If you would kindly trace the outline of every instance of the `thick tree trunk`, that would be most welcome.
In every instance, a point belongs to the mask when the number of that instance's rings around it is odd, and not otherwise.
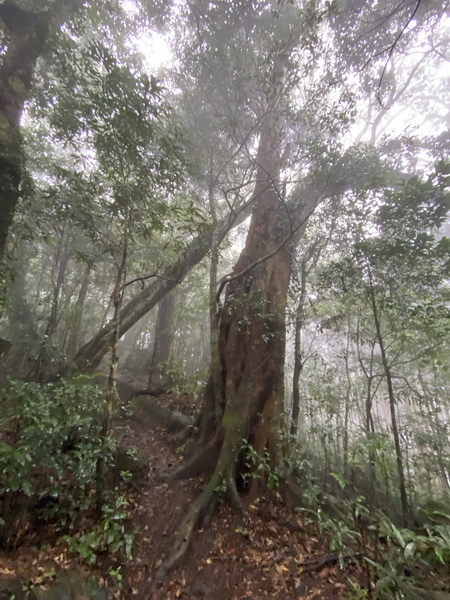
[[[34,356],[39,345],[41,337],[36,329],[36,323],[35,314],[27,303],[28,291],[26,283],[27,272],[30,267],[23,248],[19,248],[17,257],[13,264],[15,275],[9,293],[9,299],[11,307],[7,332],[7,338],[11,339],[12,344],[5,361],[7,370],[12,377],[25,378],[35,364]]]
[[[254,456],[269,456],[272,463],[277,460],[280,450],[277,438],[281,428],[284,393],[285,313],[291,269],[291,246],[285,242],[289,234],[289,222],[279,189],[281,162],[279,111],[282,82],[280,77],[274,84],[273,92],[264,121],[257,156],[257,178],[254,191],[255,205],[245,246],[230,277],[226,279],[228,283],[224,305],[220,311],[219,334],[219,347],[223,397],[221,403],[224,410],[216,412],[217,401],[205,404],[203,420],[208,423],[209,439],[202,435],[200,450],[170,478],[189,476],[202,471],[213,475],[203,492],[191,506],[180,527],[172,555],[161,566],[156,578],[161,577],[182,559],[188,547],[195,525],[214,507],[218,489],[226,489],[231,503],[237,509],[242,510],[242,503],[237,492],[237,483],[243,484],[245,447],[252,446]],[[210,392],[215,389],[210,378],[209,386]]]
[[[7,35],[7,49],[3,55],[0,70],[0,240],[0,260],[3,260],[8,232],[12,221],[19,196],[22,170],[20,119],[24,104],[31,90],[33,76],[37,61],[41,55],[52,31],[63,23],[67,14],[83,4],[81,0],[69,0],[58,2],[53,10],[38,13],[23,11],[11,1],[7,0],[0,5],[0,18],[4,23]]]
[[[250,441],[257,453],[276,453],[276,438],[280,421],[284,395],[285,312],[291,268],[291,252],[288,244],[280,245],[287,235],[287,220],[280,207],[280,179],[281,157],[278,106],[279,98],[276,94],[266,117],[266,124],[261,137],[257,159],[258,166],[255,193],[256,203],[245,245],[228,284],[225,301],[220,317],[219,340],[224,400],[223,418],[217,428],[224,431],[223,453],[231,453],[231,463],[236,459],[244,442]]]

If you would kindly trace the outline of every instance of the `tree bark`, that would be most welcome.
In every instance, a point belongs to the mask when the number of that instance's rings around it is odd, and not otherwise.
[[[305,322],[305,309],[307,296],[306,291],[307,278],[311,272],[316,266],[322,252],[328,243],[335,228],[336,222],[336,218],[334,218],[329,231],[325,239],[321,240],[317,239],[311,244],[301,262],[300,269],[300,294],[296,312],[295,327],[294,350],[293,396],[290,433],[294,440],[298,434],[298,423],[300,411],[300,376],[307,358],[302,358],[302,332]]]
[[[290,222],[279,191],[280,183],[281,157],[280,106],[283,74],[279,72],[274,80],[261,134],[257,156],[257,175],[254,193],[255,205],[245,245],[230,277],[226,278],[228,282],[224,305],[220,310],[219,333],[219,346],[223,396],[223,413],[218,420],[213,401],[204,407],[203,417],[212,433],[208,440],[202,440],[202,447],[192,458],[169,478],[174,479],[202,472],[211,473],[211,478],[201,494],[191,506],[179,529],[172,554],[163,564],[157,574],[157,578],[162,577],[184,557],[196,524],[215,506],[219,489],[226,490],[231,503],[238,511],[243,508],[237,489],[237,483],[243,484],[245,472],[244,448],[252,447],[254,456],[269,456],[272,465],[280,455],[278,436],[282,422],[282,412],[284,397],[285,315],[292,260],[291,247],[287,242]]]
[[[216,206],[214,196],[213,157],[213,152],[210,148],[209,187],[208,193],[212,230],[209,276],[209,352],[210,356],[208,380],[203,393],[203,416],[200,435],[200,444],[204,445],[210,438],[222,416],[224,405],[223,384],[218,325],[220,317],[217,302],[217,274],[219,259],[219,236]]]
[[[10,350],[5,358],[7,372],[12,376],[19,378],[25,378],[35,364],[34,355],[39,345],[41,337],[36,329],[36,323],[35,314],[31,309],[26,300],[28,296],[26,281],[27,271],[31,269],[23,247],[18,249],[18,253],[13,264],[15,275],[9,293],[9,299],[11,307],[7,332],[7,336],[12,342]]]
[[[304,319],[306,296],[306,279],[307,275],[306,268],[306,261],[302,261],[301,269],[300,296],[296,312],[295,325],[294,354],[293,392],[293,398],[290,433],[295,440],[298,433],[298,423],[300,411],[300,377],[304,364],[302,358],[302,332],[304,324]]]
[[[79,343],[83,312],[90,281],[91,266],[87,264],[82,277],[81,284],[76,302],[73,311],[72,321],[70,329],[70,335],[67,350],[67,356],[71,361],[76,353],[76,349]]]
[[[126,201],[124,220],[124,227],[120,262],[117,266],[117,270],[115,283],[112,298],[114,309],[113,319],[115,326],[110,340],[111,348],[111,359],[109,367],[109,374],[107,383],[100,435],[102,446],[102,450],[98,457],[96,467],[96,484],[97,508],[99,513],[103,505],[104,496],[106,489],[106,463],[105,458],[108,446],[108,440],[111,430],[111,424],[113,413],[113,407],[118,399],[116,386],[118,363],[119,365],[120,321],[121,307],[123,296],[123,286],[126,270],[128,249],[129,231],[131,220],[131,209]]]
[[[44,334],[42,348],[40,352],[36,367],[33,373],[34,378],[38,381],[42,381],[45,377],[46,371],[49,367],[53,352],[51,349],[53,347],[52,338],[57,328],[59,317],[59,307],[61,290],[65,280],[67,267],[69,260],[69,252],[68,247],[70,232],[66,232],[66,222],[63,226],[56,251],[51,277],[53,283],[52,298],[49,319]]]
[[[409,507],[407,495],[402,452],[400,443],[400,439],[396,413],[396,406],[391,370],[388,362],[384,340],[381,329],[380,315],[376,301],[373,278],[370,266],[368,264],[369,290],[370,299],[374,320],[377,340],[380,348],[381,357],[388,390],[389,403],[391,418],[392,433],[393,433],[396,456],[397,472],[398,472],[400,493],[402,512],[403,525],[407,526],[409,519]]]
[[[51,338],[56,330],[58,322],[58,315],[60,296],[61,290],[65,280],[69,255],[68,242],[69,244],[70,231],[66,234],[64,225],[58,246],[54,264],[54,268],[52,274],[52,280],[54,280],[54,274],[57,272],[56,280],[53,285],[51,309],[48,323],[45,332],[45,336]]]
[[[257,177],[254,194],[256,202],[245,245],[237,262],[227,287],[224,305],[221,311],[219,330],[219,343],[225,408],[221,422],[218,426],[224,433],[222,460],[231,461],[231,474],[235,475],[235,462],[244,442],[250,442],[260,456],[267,450],[272,457],[276,454],[278,428],[281,424],[281,415],[284,397],[285,313],[291,269],[291,247],[287,244],[279,245],[286,238],[288,222],[280,200],[281,140],[279,106],[281,100],[282,74],[277,74],[267,112],[257,155]],[[270,257],[266,260],[260,262],[261,257]]]
[[[24,11],[9,0],[5,0],[0,6],[0,19],[4,22],[7,38],[7,48],[2,58],[0,69],[0,234],[0,260],[3,259],[8,233],[19,197],[23,166],[21,144],[20,120],[24,104],[30,93],[32,85],[32,80],[37,61],[42,54],[50,34],[65,21],[68,15],[83,4],[83,0],[67,0],[56,3],[52,9],[38,13]]]

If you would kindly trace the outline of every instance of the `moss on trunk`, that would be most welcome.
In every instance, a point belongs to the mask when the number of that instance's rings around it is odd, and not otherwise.
[[[211,474],[209,481],[197,499],[192,503],[176,537],[174,551],[161,567],[157,575],[158,580],[183,559],[195,527],[214,507],[219,497],[226,493],[228,499],[236,510],[243,511],[243,505],[236,486],[246,481],[244,453],[249,443],[260,456],[269,455],[273,465],[279,457],[278,435],[281,427],[284,395],[285,314],[291,269],[291,248],[286,242],[289,236],[285,205],[282,197],[280,181],[281,159],[279,104],[282,86],[282,71],[276,75],[263,124],[257,157],[257,178],[254,192],[255,206],[245,246],[231,275],[226,279],[227,285],[224,304],[220,311],[219,328],[219,351],[221,386],[215,386],[210,379],[205,391],[203,417],[200,429],[200,442],[193,457],[169,478],[176,479],[202,472]],[[216,409],[218,404],[224,407],[223,414],[219,416]],[[218,387],[222,398],[216,398]]]

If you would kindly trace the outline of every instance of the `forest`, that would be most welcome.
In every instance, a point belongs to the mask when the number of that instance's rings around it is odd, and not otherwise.
[[[450,3],[439,0],[0,0],[0,600],[245,599],[450,600],[450,103]]]

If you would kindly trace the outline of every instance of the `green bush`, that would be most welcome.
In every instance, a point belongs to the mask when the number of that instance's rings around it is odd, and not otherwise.
[[[84,532],[77,532],[69,536],[65,536],[64,540],[67,544],[71,552],[78,554],[85,562],[91,563],[95,563],[99,554],[105,552],[115,553],[119,552],[124,555],[127,559],[131,559],[131,552],[134,539],[134,533],[126,531],[126,522],[128,518],[128,503],[122,496],[116,497],[112,495],[109,502],[104,505],[102,511],[102,516],[90,531]]]
[[[5,523],[9,536],[14,535],[14,530],[24,526],[25,515],[30,509],[41,510],[43,517],[50,517],[57,512],[61,520],[64,514],[67,523],[73,522],[80,509],[87,508],[92,502],[92,489],[95,481],[96,463],[102,448],[100,437],[100,417],[104,395],[102,391],[84,378],[78,378],[47,384],[12,380],[0,393],[0,517]]]

